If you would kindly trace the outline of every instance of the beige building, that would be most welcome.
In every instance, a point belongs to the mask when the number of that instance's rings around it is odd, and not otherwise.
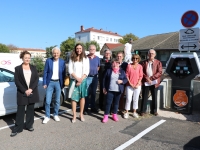
[[[83,26],[81,26],[79,31],[75,33],[75,38],[76,42],[80,42],[87,43],[85,42],[96,41],[99,45],[101,50],[103,46],[106,43],[118,44],[119,43],[119,39],[120,39],[123,37],[116,32],[106,31],[101,28],[102,29],[96,29],[93,27],[86,29],[85,30]]]
[[[26,48],[18,48],[11,50],[11,53],[19,53],[19,55],[21,51],[25,51],[26,50],[31,53],[31,56],[32,58],[36,56],[40,56],[44,58],[46,57],[46,50],[40,49]]]

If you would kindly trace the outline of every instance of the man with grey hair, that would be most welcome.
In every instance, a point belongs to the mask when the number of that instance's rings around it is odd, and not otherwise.
[[[103,77],[107,69],[111,68],[111,58],[112,54],[111,50],[107,49],[105,50],[104,51],[104,56],[102,60],[100,62],[99,77],[100,87],[99,102],[99,106],[101,110],[104,110],[104,100],[103,87],[102,82],[103,84]]]
[[[64,60],[59,58],[61,53],[59,48],[58,47],[54,47],[52,50],[52,58],[48,58],[45,63],[45,66],[43,76],[43,86],[46,90],[46,94],[45,109],[45,117],[43,121],[44,125],[45,124],[50,120],[50,104],[52,99],[52,95],[55,90],[55,97],[54,116],[54,120],[56,121],[60,121],[59,116],[58,118],[58,113],[60,106],[60,100],[61,90],[64,86],[65,70],[65,64]]]
[[[152,101],[150,109],[151,109],[150,113],[154,114],[156,116],[158,115],[157,108],[157,89],[160,84],[160,78],[162,74],[162,64],[159,60],[155,59],[156,53],[156,52],[152,47],[148,52],[148,59],[142,62],[141,64],[143,67],[143,73],[142,86],[142,97],[141,112],[141,116],[143,116],[146,112],[147,108],[147,104],[149,91],[151,92],[152,97]]]
[[[96,46],[94,45],[90,45],[89,48],[89,54],[87,55],[89,59],[90,67],[89,66],[90,70],[87,78],[87,83],[88,95],[85,100],[86,100],[85,102],[84,115],[87,115],[88,113],[89,102],[91,105],[91,112],[98,113],[98,109],[96,108],[95,103],[96,91],[98,83],[98,71],[100,67],[100,61],[99,57],[95,55],[96,50]]]

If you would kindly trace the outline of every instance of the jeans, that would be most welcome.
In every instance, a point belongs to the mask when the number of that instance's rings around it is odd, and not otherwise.
[[[55,101],[54,112],[54,116],[57,116],[58,114],[59,109],[60,105],[60,101],[61,89],[59,81],[50,81],[50,82],[47,88],[46,92],[46,96],[45,111],[46,117],[50,118],[50,104],[52,99],[52,95],[55,90]]]
[[[108,115],[110,112],[110,110],[112,102],[113,102],[113,111],[111,111],[115,114],[117,114],[118,107],[119,105],[119,101],[121,96],[121,92],[108,91],[106,97],[106,104],[105,113],[103,114]]]
[[[95,103],[96,91],[98,83],[98,77],[96,76],[92,77],[87,77],[87,83],[88,95],[85,99],[85,110],[87,110],[89,106],[89,103],[91,103],[91,108],[94,109],[95,109]]]

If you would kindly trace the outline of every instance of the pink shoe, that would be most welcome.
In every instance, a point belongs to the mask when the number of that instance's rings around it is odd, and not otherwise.
[[[117,114],[113,114],[112,117],[114,121],[119,121]]]
[[[104,115],[104,117],[102,121],[104,123],[106,123],[108,120],[108,115]]]

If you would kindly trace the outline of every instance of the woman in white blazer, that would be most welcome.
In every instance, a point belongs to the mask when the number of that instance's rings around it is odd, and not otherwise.
[[[80,102],[80,116],[79,116],[81,121],[85,121],[84,116],[83,118],[83,113],[85,102],[85,98],[87,95],[87,86],[86,79],[89,73],[89,60],[86,55],[83,47],[82,44],[78,43],[75,47],[71,54],[69,62],[69,66],[68,70],[70,75],[69,97],[71,100],[73,114],[72,123],[75,123],[76,121],[76,108],[77,102],[81,101]]]

